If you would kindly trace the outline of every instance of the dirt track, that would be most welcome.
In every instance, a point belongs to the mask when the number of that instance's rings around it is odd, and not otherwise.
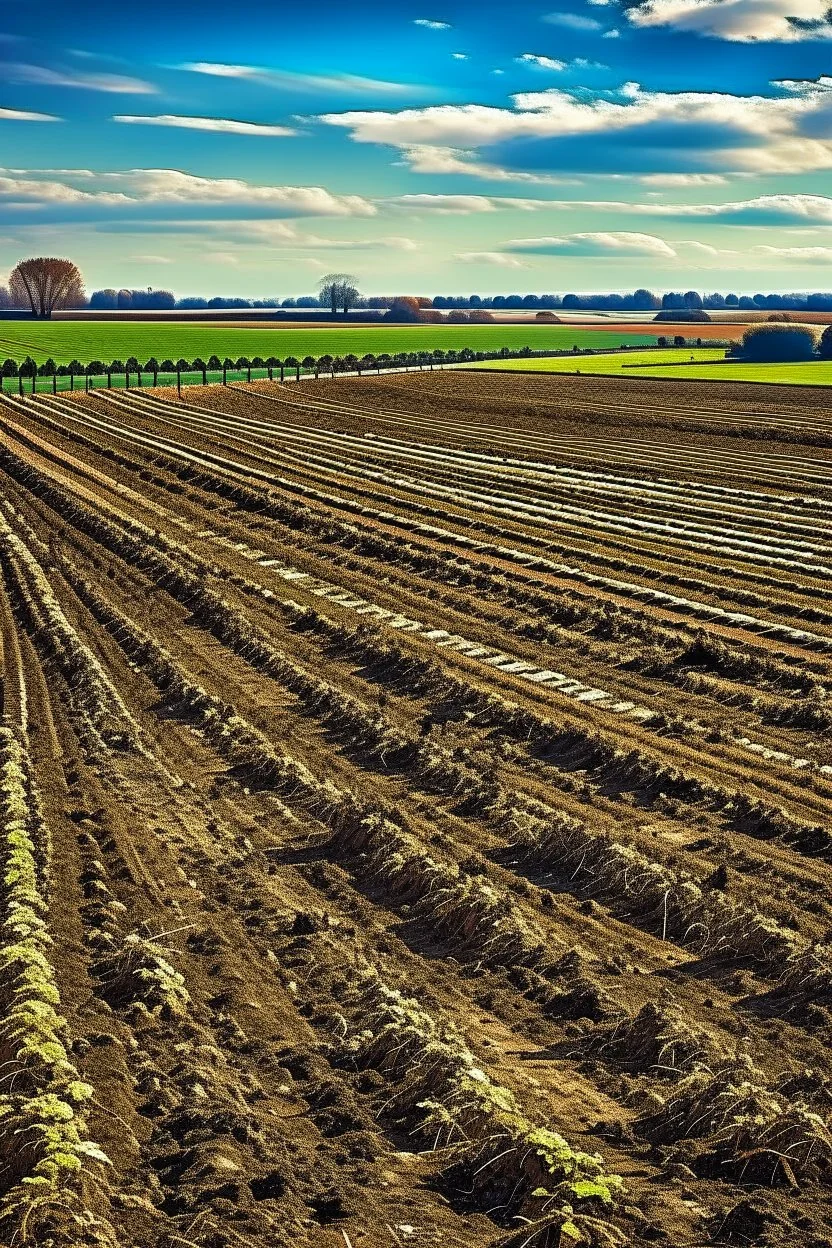
[[[0,851],[5,869],[1,1043],[13,1077],[0,1101],[6,1116],[0,1242],[131,1248],[573,1247],[578,1246],[832,1245],[830,797],[832,793],[832,548],[830,435],[823,412],[804,396],[697,388],[442,373],[311,384],[135,392],[0,402],[0,634],[4,661]]]

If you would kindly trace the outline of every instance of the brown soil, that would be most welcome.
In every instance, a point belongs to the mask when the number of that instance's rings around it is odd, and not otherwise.
[[[57,1033],[91,1098],[77,1128],[112,1164],[71,1145],[83,1166],[57,1178],[40,1206],[21,1180],[41,1173],[43,1143],[21,1148],[0,1130],[7,1165],[0,1183],[0,1242],[107,1248],[328,1248],[625,1246],[831,1248],[832,934],[832,604],[830,592],[832,441],[821,393],[578,378],[439,372],[314,383],[197,388],[14,400],[0,403],[0,637],[5,669],[0,767],[21,759],[34,882],[52,938],[44,953],[60,997]],[[70,1088],[51,1050],[13,1050],[0,1026],[13,1081],[0,1106],[44,1125],[50,1108],[29,1089]],[[5,876],[4,961],[21,928],[9,933],[14,820],[7,806],[0,837]]]

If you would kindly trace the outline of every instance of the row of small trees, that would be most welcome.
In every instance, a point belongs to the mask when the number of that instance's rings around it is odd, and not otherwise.
[[[20,363],[12,359],[5,360],[0,368],[2,380],[17,379],[21,393],[24,380],[31,381],[33,391],[38,378],[51,378],[55,392],[58,378],[70,377],[70,389],[75,389],[76,378],[84,378],[84,388],[89,388],[90,379],[106,376],[108,388],[112,387],[112,376],[123,377],[127,387],[134,376],[141,387],[145,377],[152,377],[152,384],[156,387],[160,375],[175,376],[179,387],[183,375],[201,374],[203,384],[207,384],[208,374],[220,374],[225,385],[229,373],[245,372],[250,383],[253,371],[265,372],[272,381],[277,373],[282,383],[288,370],[299,380],[301,369],[316,374],[350,372],[355,373],[401,367],[430,367],[434,364],[471,362],[493,358],[526,357],[559,352],[535,352],[527,346],[517,350],[504,347],[498,351],[484,352],[470,348],[409,352],[335,356],[327,354],[317,357],[256,357],[223,358],[213,355],[208,358],[158,360],[152,357],[142,362],[136,357],[108,362],[93,360],[86,363],[76,360],[59,365],[51,358],[39,365],[29,356]]]

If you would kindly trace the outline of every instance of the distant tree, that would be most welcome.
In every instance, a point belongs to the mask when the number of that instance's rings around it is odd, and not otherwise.
[[[239,370],[247,370],[247,380],[249,384],[251,381],[251,362],[247,357],[241,356],[236,360],[236,368]]]
[[[265,361],[268,372],[268,378],[270,382],[273,381],[273,374],[275,368],[279,367],[280,362],[277,357],[270,356]]]
[[[652,292],[644,288],[640,288],[634,291],[631,301],[633,309],[646,311],[660,308],[661,302],[657,296]]]
[[[108,389],[111,384],[111,375],[113,374],[120,375],[118,374],[124,375],[126,370],[124,362],[118,359],[114,359],[111,363],[108,370]]]
[[[308,371],[314,371],[316,379],[317,381],[319,374],[319,366],[320,362],[310,355],[306,355],[301,362],[302,367]]]
[[[9,289],[16,306],[22,308],[29,307],[33,315],[49,319],[55,310],[83,306],[85,298],[82,276],[77,266],[70,260],[48,257],[38,257],[19,262],[9,277]]]
[[[223,385],[227,385],[227,374],[229,370],[233,370],[236,366],[234,362],[230,357],[225,357],[222,363]]]
[[[169,375],[175,373],[176,367],[174,361],[170,359],[164,359],[160,364],[159,369],[159,373]]]
[[[120,310],[130,310],[132,307],[132,291],[124,288],[117,293],[117,308]]]
[[[197,357],[191,361],[191,366],[194,370],[202,373],[203,386],[207,385],[207,365],[205,360],[201,357]]]
[[[733,293],[730,293],[725,296],[725,306],[735,308],[739,305],[739,299],[737,295]]]
[[[183,358],[179,358],[176,362],[175,368],[177,384],[177,391],[180,396],[181,394],[181,376],[183,372],[188,373],[191,367],[189,361]]]
[[[87,363],[85,371],[86,379],[85,385],[88,392],[90,388],[90,378],[104,375],[106,371],[104,363],[99,360],[92,360]]]
[[[296,372],[296,380],[299,381],[300,375],[300,362],[295,356],[286,357],[285,366],[295,368]],[[281,381],[283,378],[283,374],[281,374]]]
[[[140,365],[137,357],[131,356],[125,361],[125,388],[129,389],[130,385],[130,377],[132,373],[139,374]],[[139,375],[139,385],[141,385],[141,379]]]
[[[469,323],[469,314],[463,310],[453,309],[448,313],[447,318],[448,323]]]
[[[494,323],[495,319],[492,312],[486,309],[473,309],[469,314],[469,319],[470,323]],[[539,316],[542,314],[538,313],[535,315]]]
[[[322,371],[328,371],[332,374],[334,363],[334,357],[328,354],[324,354],[318,358],[317,364],[317,368]]]
[[[154,388],[158,385],[158,376],[160,369],[159,361],[155,357],[151,357],[144,363],[144,371],[149,372],[152,376],[152,384]]]
[[[421,310],[417,299],[411,296],[398,296],[393,299],[390,306],[383,319],[387,321],[410,323],[421,321]]]
[[[699,310],[703,308],[703,303],[701,295],[697,291],[689,290],[684,295],[684,306],[691,310]]]
[[[92,292],[89,303],[90,309],[101,310],[115,310],[118,305],[118,291],[113,288],[108,288]]]
[[[350,308],[356,305],[360,297],[356,283],[357,279],[353,275],[342,273],[330,273],[321,278],[319,282],[319,300],[320,306],[329,306],[333,315],[337,315],[338,309],[342,309],[345,315],[349,312]]]

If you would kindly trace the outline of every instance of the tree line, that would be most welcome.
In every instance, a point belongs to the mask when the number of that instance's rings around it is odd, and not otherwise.
[[[517,349],[506,347],[489,351],[477,351],[470,347],[391,353],[367,353],[360,357],[354,354],[295,357],[226,357],[222,359],[218,356],[158,360],[155,356],[143,361],[131,356],[124,360],[57,363],[51,358],[39,365],[30,355],[20,362],[10,358],[0,363],[0,380],[16,379],[22,394],[24,381],[29,382],[34,393],[37,378],[51,379],[54,393],[59,378],[70,378],[70,388],[74,390],[76,379],[83,379],[83,388],[89,389],[92,379],[106,377],[107,388],[112,388],[113,377],[123,378],[122,386],[129,387],[133,376],[140,388],[149,376],[156,387],[160,376],[176,377],[179,386],[183,375],[201,375],[203,384],[207,384],[209,374],[222,377],[222,383],[227,384],[228,373],[245,373],[249,383],[254,372],[265,373],[270,381],[284,381],[287,373],[300,377],[302,370],[318,377],[322,374],[377,372],[393,368],[428,367],[445,364],[466,363],[495,359],[594,354],[591,348],[580,348],[576,343],[569,351],[552,349],[536,350],[527,345]]]
[[[334,317],[359,308],[386,314],[385,319],[431,320],[426,314],[461,311],[484,313],[494,310],[515,311],[665,311],[693,312],[711,310],[832,311],[832,292],[759,293],[750,295],[670,291],[660,294],[641,287],[631,293],[470,295],[404,296],[361,296],[355,276],[342,273],[328,274],[320,280],[317,295],[284,298],[188,297],[179,299],[169,290],[110,288],[94,291],[88,300],[79,268],[70,260],[52,257],[35,257],[17,263],[6,287],[0,286],[0,310],[29,310],[33,316],[49,318],[55,310],[84,309],[108,311],[328,308]]]

